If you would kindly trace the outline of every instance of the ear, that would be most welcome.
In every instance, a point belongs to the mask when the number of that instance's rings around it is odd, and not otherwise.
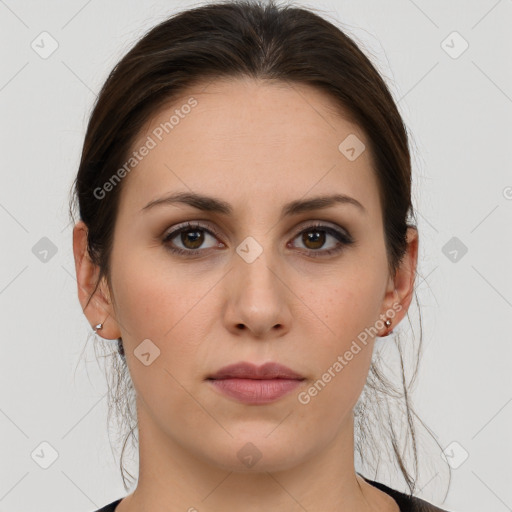
[[[121,337],[120,330],[116,321],[108,287],[103,278],[96,291],[94,291],[99,274],[100,268],[92,262],[90,258],[87,246],[88,228],[81,219],[73,228],[73,249],[78,290],[78,296],[82,309],[93,329],[99,323],[103,323],[103,327],[99,333],[102,338],[109,339],[115,339]]]
[[[419,240],[418,235],[418,230],[414,227],[408,227],[407,234],[407,249],[394,277],[390,277],[384,300],[380,318],[385,321],[386,317],[392,321],[391,326],[384,328],[380,336],[387,336],[400,322],[406,314],[410,305],[413,296],[417,264]]]

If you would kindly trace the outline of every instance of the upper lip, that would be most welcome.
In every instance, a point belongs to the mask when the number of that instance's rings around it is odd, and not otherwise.
[[[207,376],[208,379],[244,378],[249,379],[276,379],[280,378],[285,379],[290,379],[303,380],[304,377],[285,366],[276,362],[268,362],[260,366],[258,366],[248,362],[240,362],[223,367],[214,374]]]

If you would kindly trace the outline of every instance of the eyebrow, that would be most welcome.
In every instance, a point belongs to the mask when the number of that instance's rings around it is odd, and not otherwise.
[[[233,209],[230,204],[220,199],[191,192],[180,192],[150,201],[147,205],[142,208],[141,212],[147,211],[157,206],[168,205],[172,205],[176,203],[182,203],[203,211],[229,215],[233,214]],[[335,194],[324,196],[318,196],[304,200],[295,200],[288,203],[283,206],[280,219],[290,216],[305,212],[327,208],[339,204],[353,205],[366,214],[367,212],[365,208],[359,201],[352,197],[344,194]]]

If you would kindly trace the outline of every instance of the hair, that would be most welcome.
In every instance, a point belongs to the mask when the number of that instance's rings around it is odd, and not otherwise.
[[[109,191],[108,201],[98,198],[94,191],[105,184],[130,156],[131,148],[145,124],[166,105],[195,85],[218,79],[253,78],[271,83],[307,84],[325,93],[343,116],[349,116],[364,132],[368,140],[379,191],[389,272],[394,276],[407,250],[407,228],[417,228],[411,197],[411,162],[407,130],[383,78],[355,42],[339,28],[310,9],[259,1],[235,0],[207,4],[174,14],[148,31],[113,68],[99,93],[87,126],[78,172],[73,184],[70,215],[78,202],[79,215],[88,228],[87,248],[93,263],[99,267],[98,279],[90,301],[103,277],[111,290],[110,263],[114,228],[124,179]],[[379,355],[373,358],[364,390],[355,408],[356,452],[365,464],[371,465],[371,455],[378,460],[372,467],[376,473],[382,451],[372,430],[377,425],[387,433],[393,455],[412,496],[415,491],[418,471],[417,441],[414,418],[418,418],[412,406],[409,391],[418,371],[422,341],[420,314],[420,336],[413,376],[408,384],[405,374],[402,342],[397,332],[391,337],[398,352],[401,376],[397,386],[383,374]],[[120,467],[126,489],[123,455],[129,436],[133,439],[137,427],[133,386],[127,367],[121,337],[116,351],[112,352],[113,383],[109,390],[109,422],[113,406],[128,428],[120,459]],[[404,453],[408,445],[412,446],[414,472],[408,467]],[[395,425],[406,426],[405,445],[403,449]],[[390,411],[390,399],[400,403],[402,417]]]

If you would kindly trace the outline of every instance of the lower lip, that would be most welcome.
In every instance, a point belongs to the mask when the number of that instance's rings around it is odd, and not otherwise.
[[[300,385],[302,381],[294,379],[258,379],[229,378],[225,379],[211,379],[210,382],[220,391],[226,395],[244,403],[251,404],[265,404],[276,400],[287,394]]]

